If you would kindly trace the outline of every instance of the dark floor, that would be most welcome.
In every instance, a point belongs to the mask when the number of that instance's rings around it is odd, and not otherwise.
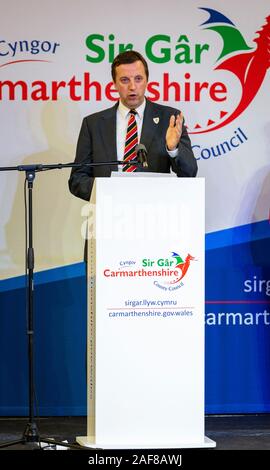
[[[270,414],[261,414],[257,415],[212,415],[206,417],[206,435],[216,442],[216,450],[270,450]],[[58,441],[62,441],[66,440],[70,443],[75,443],[76,436],[86,436],[86,417],[45,417],[35,421],[38,426],[40,436],[53,438]],[[0,445],[7,441],[16,440],[21,438],[25,429],[28,419],[24,418],[4,417],[0,417]],[[15,446],[5,448],[9,450],[25,449],[25,446],[18,444]]]

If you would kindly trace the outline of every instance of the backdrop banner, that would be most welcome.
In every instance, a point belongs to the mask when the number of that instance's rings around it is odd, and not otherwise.
[[[137,2],[132,13],[124,0],[116,0],[112,5],[96,0],[23,1],[0,0],[2,14],[0,40],[0,166],[25,165],[31,163],[65,163],[73,161],[82,117],[115,104],[118,98],[110,74],[111,63],[119,52],[129,49],[139,50],[146,58],[150,72],[147,96],[150,100],[173,106],[183,111],[199,169],[198,176],[206,178],[206,412],[212,413],[270,412],[270,228],[269,221],[270,175],[269,167],[270,7],[268,0],[258,2],[209,0],[205,2],[176,0]],[[86,324],[86,294],[82,234],[88,214],[86,204],[68,193],[69,169],[37,173],[34,185],[35,304],[37,390],[41,414],[84,414],[86,410],[84,363]],[[0,414],[25,414],[27,410],[27,357],[24,287],[25,262],[23,172],[0,172],[0,326],[3,338],[0,343],[1,371]]]

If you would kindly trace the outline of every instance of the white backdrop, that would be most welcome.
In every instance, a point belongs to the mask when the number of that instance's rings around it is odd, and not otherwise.
[[[156,63],[148,58],[151,82],[160,82],[154,88],[162,90],[163,74],[169,74],[169,80],[180,84],[183,97],[184,82],[190,82],[191,100],[175,101],[173,85],[169,91],[169,100],[162,102],[178,107],[184,111],[199,167],[199,176],[206,176],[206,216],[207,232],[213,232],[268,218],[269,190],[266,184],[269,168],[269,96],[270,74],[266,75],[252,102],[237,119],[220,129],[205,133],[192,134],[197,123],[204,129],[209,118],[218,123],[220,111],[231,113],[241,98],[241,85],[239,79],[230,71],[214,69],[223,46],[221,35],[201,24],[209,20],[209,12],[202,10],[200,1],[185,2],[181,0],[138,2],[130,8],[124,0],[118,0],[112,4],[93,0],[35,2],[28,0],[21,2],[0,0],[2,13],[0,44],[1,121],[0,134],[0,166],[34,163],[72,162],[82,117],[95,111],[114,104],[104,97],[104,86],[111,81],[110,75],[109,48],[117,53],[119,43],[132,43],[134,48],[145,54],[145,45],[153,35],[166,35],[167,39],[158,40],[153,48],[153,55],[162,57],[161,48],[171,49],[171,59],[164,63]],[[80,234],[81,217],[80,210],[83,203],[70,195],[67,188],[68,170],[40,173],[35,180],[34,197],[36,270],[71,264],[82,259],[82,242]],[[24,273],[23,196],[23,173],[0,173],[0,251],[1,279]],[[253,2],[243,0],[222,2],[208,0],[203,7],[216,9],[230,20],[242,35],[250,49],[246,53],[256,49],[255,38],[270,11],[269,1],[262,0],[253,7]],[[52,81],[68,83],[74,77],[77,82],[82,82],[85,74],[90,74],[90,80],[101,83],[102,100],[96,100],[95,86],[91,87],[90,100],[83,100],[83,85],[77,84],[72,91],[68,85],[59,88],[57,99],[52,100]],[[226,98],[222,101],[214,101],[206,88],[201,91],[201,99],[194,101],[194,82],[207,82],[211,84],[221,82],[228,90],[216,96]],[[94,39],[95,46],[105,50],[105,59],[95,64],[86,60],[86,54],[96,58],[98,54],[86,47],[86,38],[94,34],[104,36],[104,41]],[[234,134],[239,145],[224,153],[217,157],[209,156],[211,148],[230,140]],[[176,44],[185,44],[188,63],[175,63]],[[28,95],[22,97],[21,84],[15,87],[15,97],[10,96],[10,86],[3,83],[7,80],[12,82],[23,81]],[[195,62],[195,44],[208,45],[202,53],[200,63]],[[30,50],[31,41],[39,41],[39,53],[26,51],[26,41]],[[238,53],[234,51],[225,58]]]

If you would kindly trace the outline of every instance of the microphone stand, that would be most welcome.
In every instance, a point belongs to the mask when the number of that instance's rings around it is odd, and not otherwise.
[[[79,450],[83,450],[79,444],[72,444],[54,440],[47,437],[41,437],[39,433],[38,427],[35,421],[34,406],[34,258],[33,235],[33,189],[36,173],[42,171],[58,169],[71,168],[93,167],[113,165],[141,165],[141,161],[135,159],[129,162],[120,161],[116,160],[108,162],[77,164],[79,163],[61,163],[46,165],[40,164],[24,165],[5,167],[0,167],[0,171],[24,171],[28,190],[28,212],[25,216],[26,221],[28,217],[28,226],[27,235],[28,245],[26,248],[26,258],[25,262],[26,268],[27,303],[28,323],[27,331],[28,345],[28,411],[28,422],[21,438],[0,444],[0,449],[19,444],[27,445],[27,450],[38,449],[42,451],[41,442],[53,445],[59,445]]]

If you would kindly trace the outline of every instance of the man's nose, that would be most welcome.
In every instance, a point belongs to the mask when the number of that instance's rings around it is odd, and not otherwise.
[[[130,79],[129,86],[130,91],[131,90],[135,89],[135,81],[136,80]]]

